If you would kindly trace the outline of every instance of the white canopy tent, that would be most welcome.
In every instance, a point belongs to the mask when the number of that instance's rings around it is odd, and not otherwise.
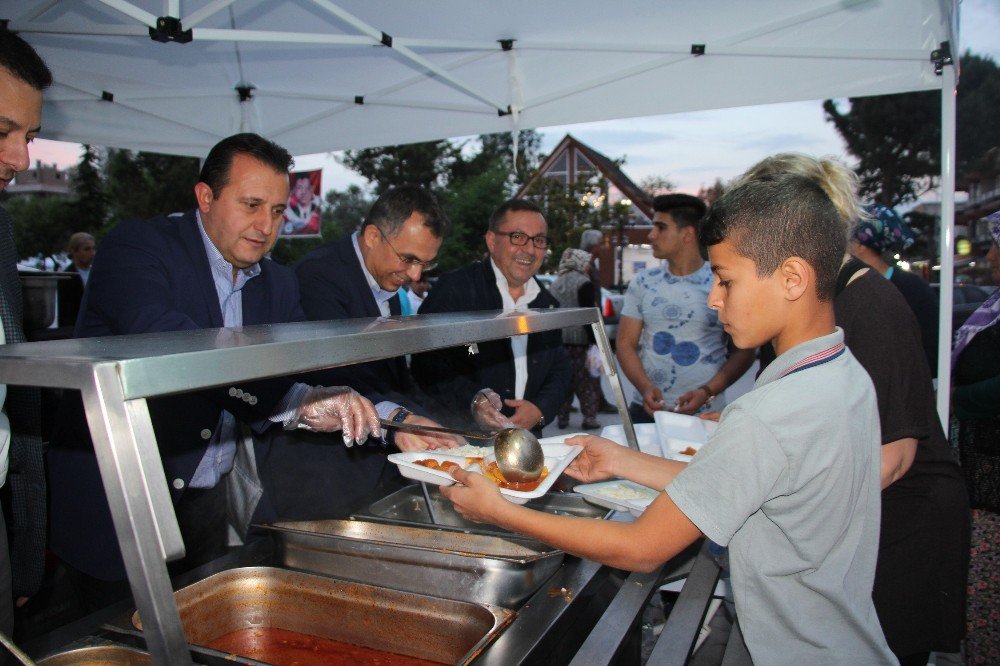
[[[45,138],[201,157],[220,139],[238,131],[257,131],[297,154],[394,144],[551,125],[780,102],[942,89],[942,283],[949,284],[953,278],[954,94],[956,75],[949,54],[958,53],[956,0],[720,0],[599,2],[594,0],[381,2],[357,0],[0,0],[0,17],[35,46],[53,70],[56,82],[46,96],[42,134]],[[947,416],[951,289],[941,290],[940,415]]]

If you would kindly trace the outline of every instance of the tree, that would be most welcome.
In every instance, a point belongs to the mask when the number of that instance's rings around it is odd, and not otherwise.
[[[447,271],[483,257],[486,250],[484,238],[491,213],[509,197],[508,184],[509,171],[501,161],[497,160],[478,173],[472,174],[457,181],[443,193],[441,199],[450,221],[450,229],[438,254],[439,271]]]
[[[639,186],[651,199],[659,194],[668,193],[676,189],[676,185],[666,177],[652,175],[645,177],[640,181]]]
[[[710,205],[722,196],[725,190],[725,186],[720,178],[716,178],[715,182],[709,187],[702,186],[699,190],[697,196]]]
[[[518,134],[518,152],[515,170],[513,150],[513,134],[508,132],[478,135],[479,151],[471,157],[455,160],[451,168],[450,181],[459,181],[478,174],[495,166],[501,166],[507,170],[509,189],[513,191],[525,183],[538,167],[540,162],[541,134],[534,130],[520,130]]]
[[[109,212],[108,227],[114,226],[123,219],[134,218],[147,218],[169,213],[189,210],[195,208],[194,185],[198,182],[199,164],[196,158],[142,152],[136,153],[126,150],[110,149],[104,171]]]
[[[438,140],[429,142],[347,151],[341,159],[341,163],[357,172],[373,184],[376,195],[380,195],[392,187],[407,184],[419,185],[434,191],[445,186],[448,180],[446,175],[452,164],[459,156],[459,149],[447,140]]]
[[[77,226],[79,222],[75,199],[67,197],[47,196],[25,196],[11,197],[3,203],[13,221],[13,231],[18,252],[21,257],[29,257],[38,255],[50,256],[65,250],[70,235],[76,231],[81,230]]]
[[[834,100],[826,100],[823,105],[827,117],[844,139],[850,152],[859,159],[857,171],[861,180],[861,194],[867,198],[890,207],[912,200],[936,185],[940,171],[940,93],[931,91],[849,99],[849,111],[842,112]],[[991,58],[967,53],[961,57],[961,72],[957,100],[956,160],[959,173],[980,165],[987,149],[1000,144],[1000,125],[995,120],[995,110],[1000,104],[1000,69]]]
[[[84,231],[92,234],[102,228],[107,220],[108,210],[108,203],[102,171],[102,165],[99,151],[94,146],[84,145],[80,161],[75,170],[71,181],[73,193],[76,199],[76,208],[78,215],[77,231]]]

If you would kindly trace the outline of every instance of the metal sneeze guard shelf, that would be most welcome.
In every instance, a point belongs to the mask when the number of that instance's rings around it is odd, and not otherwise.
[[[471,312],[318,322],[306,322],[4,345],[0,346],[0,383],[80,390],[111,511],[136,605],[145,622],[145,639],[155,664],[191,663],[165,562],[183,556],[184,549],[155,441],[145,399],[231,383],[299,373],[577,325],[592,325],[617,399],[630,444],[637,449],[606,335],[596,307],[508,312]]]

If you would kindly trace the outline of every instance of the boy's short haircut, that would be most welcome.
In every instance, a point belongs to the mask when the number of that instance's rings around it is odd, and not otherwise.
[[[823,301],[833,299],[837,278],[846,249],[846,240],[838,211],[821,186],[809,178],[795,175],[761,181],[746,181],[730,189],[713,204],[702,224],[700,240],[706,247],[728,240],[737,253],[753,261],[761,278],[769,276],[789,257],[799,256],[812,266],[817,276],[816,294]]]

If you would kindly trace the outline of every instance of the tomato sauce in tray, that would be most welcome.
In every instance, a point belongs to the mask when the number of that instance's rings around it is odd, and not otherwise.
[[[368,666],[428,666],[442,663],[359,646],[277,628],[263,627],[251,627],[230,632],[208,642],[206,646],[213,649],[250,658],[279,666],[312,666],[335,665]]]

